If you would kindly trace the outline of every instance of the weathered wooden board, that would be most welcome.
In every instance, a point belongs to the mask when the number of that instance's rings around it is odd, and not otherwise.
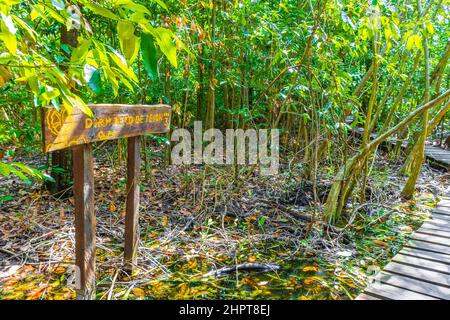
[[[381,282],[421,294],[424,294],[435,298],[444,299],[450,299],[450,288],[439,286],[422,281],[401,275],[393,274],[386,272],[381,272],[378,278]]]
[[[423,226],[416,231],[417,232],[425,234],[428,234],[441,237],[448,238],[450,241],[450,230],[442,230],[435,228],[429,228]]]
[[[450,158],[448,155],[448,151],[442,149],[438,147],[429,146],[425,146],[425,153],[427,157],[431,158],[435,161],[437,161],[447,165],[448,166],[450,166]]]
[[[427,220],[425,221],[429,221],[441,220],[445,221],[450,222],[450,216],[445,215],[441,214],[434,214]]]
[[[440,207],[450,209],[450,200],[441,200],[439,203],[438,207]]]
[[[159,133],[168,132],[171,118],[171,107],[166,105],[122,105],[106,104],[98,105],[90,104],[89,107],[94,113],[94,117],[90,118],[79,110],[75,108],[69,111],[65,110],[58,111],[53,108],[43,108],[42,113],[43,152],[49,152],[77,145],[98,141],[137,136],[152,133]]]
[[[375,282],[366,289],[366,293],[378,296],[384,299],[393,300],[438,300],[440,299],[426,295],[400,288],[384,283],[379,283]]]
[[[417,240],[433,243],[443,245],[450,247],[450,239],[433,235],[420,233],[421,232],[417,232],[412,235],[412,239]]]
[[[435,219],[431,220],[426,220],[423,225],[429,227],[437,227],[443,229],[450,229],[450,221],[447,221],[439,219]]]
[[[443,273],[435,271],[427,270],[394,262],[390,262],[384,269],[384,270],[389,272],[406,276],[438,285],[448,287],[450,287],[450,278],[448,274]]]
[[[448,274],[450,275],[450,265],[443,263],[435,261],[431,261],[423,258],[406,255],[405,255],[400,252],[400,253],[395,256],[392,260],[392,261],[417,267],[425,269],[432,270]]]
[[[364,294],[360,294],[357,298],[356,296],[355,300],[382,300],[381,298],[377,297],[367,294],[363,293]]]
[[[450,217],[450,210],[442,207],[443,208],[437,208],[432,210],[433,214],[441,215],[445,216]]]
[[[421,241],[419,240],[412,240],[405,244],[406,247],[418,248],[418,249],[431,251],[448,255],[450,255],[450,247],[433,243]]]
[[[422,250],[415,248],[410,248],[406,247],[401,250],[402,255],[403,254],[410,255],[416,257],[418,257],[432,261],[441,262],[441,263],[450,264],[450,255],[443,254],[430,251]]]

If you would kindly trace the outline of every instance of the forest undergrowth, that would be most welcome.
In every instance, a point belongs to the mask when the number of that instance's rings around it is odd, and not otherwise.
[[[449,175],[424,164],[418,184],[418,193],[414,200],[402,201],[399,195],[406,178],[399,176],[401,162],[387,158],[385,151],[379,151],[366,187],[366,201],[360,206],[357,198],[353,198],[340,222],[332,227],[321,221],[324,203],[337,169],[326,165],[320,167],[315,188],[304,178],[304,162],[282,160],[279,176],[261,177],[255,168],[241,167],[240,181],[234,181],[234,171],[229,167],[193,166],[189,167],[165,166],[160,153],[155,152],[149,164],[142,167],[140,215],[140,238],[137,270],[131,275],[123,273],[123,255],[125,164],[117,155],[96,151],[95,170],[95,212],[97,220],[97,299],[352,299],[369,283],[371,274],[387,263],[401,248],[413,231],[418,228],[449,184]],[[14,177],[0,178],[3,197],[0,203],[0,299],[74,299],[76,293],[68,284],[74,262],[74,223],[72,189],[51,196],[39,182],[30,187]],[[38,167],[45,164],[44,156],[20,157],[22,162]]]

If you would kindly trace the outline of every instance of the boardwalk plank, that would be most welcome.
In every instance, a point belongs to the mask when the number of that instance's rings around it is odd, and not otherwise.
[[[381,272],[379,276],[377,277],[380,282],[394,286],[418,293],[425,294],[436,298],[443,299],[450,299],[450,288],[445,287],[432,284],[419,280],[408,277],[387,272]]]
[[[434,270],[440,272],[445,273],[450,275],[450,265],[448,264],[443,263],[429,260],[418,257],[411,256],[409,255],[405,255],[400,252],[400,253],[395,256],[392,261],[399,263],[406,264],[418,267],[423,269],[427,269]]]
[[[410,248],[406,247],[401,250],[400,254],[408,255],[425,259],[437,262],[448,264],[450,265],[450,256],[448,255],[443,254],[424,250],[422,250],[415,248]]]
[[[373,296],[365,293],[364,293],[362,294],[360,294],[357,298],[356,296],[355,300],[383,300],[378,297]]]
[[[404,289],[393,286],[383,283],[377,283],[375,282],[368,287],[365,292],[369,294],[375,295],[386,299],[393,300],[437,300],[439,299],[430,296],[418,293]]]
[[[435,215],[433,214],[442,215],[450,217],[450,210],[446,210],[443,208],[437,208],[432,210],[433,215]]]
[[[433,235],[420,233],[421,232],[417,232],[412,235],[412,239],[414,240],[418,240],[427,242],[432,243],[443,245],[449,247],[450,247],[450,239]]]
[[[450,288],[450,277],[446,274],[440,272],[421,269],[421,268],[405,265],[395,262],[391,262],[383,269],[392,273],[398,274],[419,280],[422,280],[426,282],[433,283],[437,285],[448,287]]]
[[[423,226],[416,231],[417,232],[425,234],[428,234],[440,237],[444,237],[450,239],[450,231],[449,231],[445,229],[429,228]]]
[[[425,221],[433,221],[438,220],[443,221],[450,222],[450,216],[445,215],[441,214],[436,214],[438,213],[434,214],[428,219]]]
[[[442,245],[427,242],[416,240],[409,240],[405,245],[405,246],[425,250],[431,251],[448,255],[450,255],[450,247]]]
[[[426,226],[431,226],[438,227],[441,229],[443,229],[450,230],[450,221],[441,220],[437,219],[433,219],[435,220],[426,220],[423,225]]]
[[[450,210],[450,200],[443,200],[439,202],[438,207],[440,207],[449,208]]]

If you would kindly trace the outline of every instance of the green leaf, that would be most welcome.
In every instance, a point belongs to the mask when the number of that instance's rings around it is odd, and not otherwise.
[[[62,96],[63,100],[69,108],[70,107],[77,108],[85,114],[90,117],[94,117],[94,115],[92,111],[85,103],[81,98],[67,90],[62,90],[60,91],[64,94]]]
[[[416,35],[412,35],[408,38],[406,46],[408,50],[412,50],[414,46],[415,47],[419,49],[423,48],[422,47],[421,42],[421,38],[419,35],[415,34]]]
[[[97,95],[102,93],[102,88],[100,74],[98,69],[93,66],[87,63],[84,67],[84,78],[89,88]]]
[[[119,21],[117,25],[117,29],[119,38],[119,40],[125,40],[131,38],[134,34],[134,27],[132,23],[128,21]]]
[[[12,60],[14,60],[14,56],[11,53],[7,52],[4,52],[0,53],[0,64],[5,64],[5,65]]]
[[[131,2],[122,6],[124,7],[131,10],[138,12],[144,13],[150,15],[151,15],[151,12],[144,6],[139,4],[133,3],[135,2]]]
[[[156,39],[159,46],[164,55],[168,58],[169,62],[176,68],[177,68],[177,49],[175,44],[173,43],[172,38],[172,34],[170,30],[163,28],[157,28],[155,31],[158,36]]]
[[[11,32],[4,30],[6,31],[4,31],[0,33],[0,41],[1,39],[4,43],[6,47],[11,54],[16,54],[17,46],[17,40],[14,34],[10,33]]]
[[[133,1],[131,0],[114,0],[114,5],[117,6],[127,4]]]
[[[112,52],[108,52],[109,56],[120,69],[123,73],[125,75],[131,80],[136,83],[138,83],[139,82],[136,75],[131,67],[128,66],[127,63],[126,59],[118,52],[111,47],[109,47]]]
[[[10,196],[4,196],[0,197],[0,202],[2,202],[11,201],[15,199],[14,197]]]
[[[82,39],[79,43],[77,48],[75,48],[72,52],[71,58],[71,62],[74,64],[78,64],[83,62],[85,58],[88,53],[91,43],[91,40],[87,39]]]
[[[141,49],[144,66],[151,79],[154,81],[156,81],[158,77],[158,68],[157,64],[158,60],[157,50],[155,46],[153,36],[149,35],[151,34],[142,33],[141,38]]]
[[[12,16],[7,16],[3,13],[1,14],[3,22],[3,23],[11,34],[16,34],[17,30],[12,19]]]
[[[11,166],[5,163],[1,162],[0,163],[0,174],[1,174],[6,177],[9,176],[9,175],[11,171]]]
[[[65,4],[64,0],[52,0],[53,7],[54,6],[57,10],[61,10],[65,9]]]
[[[33,40],[36,41],[36,37],[38,36],[37,32],[33,29],[24,21],[18,17],[16,16],[12,16],[14,20],[15,21],[19,24],[20,24],[21,27],[25,29]]]
[[[433,24],[428,21],[427,21],[425,25],[426,25],[426,29],[429,36],[430,34],[430,36],[434,34],[435,32]]]
[[[134,33],[135,29],[133,23],[126,21],[119,21],[117,27],[118,34],[120,46],[122,52],[129,64],[131,64],[135,59],[137,55],[139,50],[139,46],[140,38],[135,36]]]
[[[29,178],[24,175],[21,171],[13,167],[11,167],[11,172],[22,180],[27,183],[31,183],[30,182]]]
[[[119,17],[109,10],[103,7],[93,3],[89,1],[85,1],[83,5],[95,13],[102,16],[115,20],[119,20]]]
[[[56,88],[54,88],[48,85],[46,85],[45,90],[40,96],[41,99],[47,101],[54,99],[60,95],[60,91]]]
[[[158,4],[167,11],[168,11],[168,7],[167,6],[163,1],[159,0],[152,0]]]

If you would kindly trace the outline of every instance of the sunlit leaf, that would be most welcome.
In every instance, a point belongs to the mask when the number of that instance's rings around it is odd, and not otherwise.
[[[141,38],[141,49],[143,62],[145,69],[152,80],[156,81],[158,77],[158,57],[157,50],[155,46],[153,36],[149,35],[151,34],[142,33]]]

